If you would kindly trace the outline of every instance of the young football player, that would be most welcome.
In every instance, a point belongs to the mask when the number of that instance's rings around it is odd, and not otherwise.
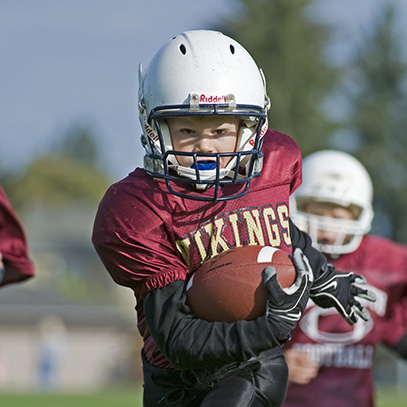
[[[99,207],[94,224],[93,242],[100,257],[116,283],[129,287],[135,292],[138,327],[144,341],[142,354],[144,383],[144,406],[281,406],[285,396],[288,369],[279,346],[287,341],[310,295],[323,307],[336,307],[350,324],[356,323],[358,313],[364,320],[369,318],[367,310],[356,300],[357,296],[372,298],[370,293],[352,284],[361,279],[353,274],[343,274],[327,266],[324,257],[312,247],[309,237],[294,226],[289,219],[289,196],[301,182],[301,156],[297,145],[289,136],[267,128],[267,114],[270,104],[263,75],[247,51],[235,41],[219,32],[199,30],[182,33],[165,44],[154,56],[145,70],[140,66],[138,105],[140,122],[143,129],[142,142],[145,149],[144,169],[139,168],[109,188]],[[206,321],[197,318],[186,302],[185,281],[200,267],[201,263],[224,251],[246,245],[269,245],[294,254],[297,278],[293,286],[283,290],[277,282],[275,270],[268,268],[262,273],[268,292],[267,312],[256,320],[231,323]],[[319,288],[311,287],[312,280]],[[324,286],[334,280],[334,285]]]
[[[28,255],[28,249],[27,242],[24,230],[3,189],[0,186],[0,288],[6,285],[23,281],[33,277],[35,273],[34,266]]]
[[[293,194],[294,202],[291,206],[291,215],[295,223],[310,234],[316,247],[328,256],[328,261],[341,270],[352,270],[366,278],[369,284],[369,290],[376,294],[377,300],[374,304],[364,303],[370,309],[371,319],[351,327],[330,310],[317,307],[311,301],[297,327],[292,333],[292,340],[284,348],[289,371],[289,385],[285,407],[321,407],[326,405],[349,407],[374,407],[373,378],[374,351],[379,344],[384,344],[403,358],[407,358],[406,298],[407,292],[407,248],[382,237],[369,235],[373,216],[372,201],[372,183],[368,173],[361,163],[351,155],[338,151],[327,150],[312,154],[303,160],[303,185]]]

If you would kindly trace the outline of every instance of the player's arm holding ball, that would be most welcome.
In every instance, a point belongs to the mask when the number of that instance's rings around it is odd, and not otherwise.
[[[356,322],[356,313],[368,320],[368,313],[355,298],[359,295],[373,300],[371,293],[353,286],[356,276],[342,273],[327,265],[325,257],[312,247],[310,238],[291,224],[293,242],[304,249],[308,254],[314,267],[315,273],[308,258],[298,246],[294,251],[294,264],[297,270],[297,277],[292,286],[282,289],[278,282],[276,272],[270,267],[264,268],[263,277],[268,294],[267,310],[265,314],[253,321],[238,321],[234,323],[208,322],[197,318],[187,304],[184,281],[176,281],[148,294],[144,302],[144,308],[151,332],[158,345],[174,365],[184,368],[196,368],[206,366],[217,366],[236,361],[243,361],[268,349],[280,346],[289,339],[291,330],[295,327],[303,312],[312,290],[316,296],[320,295],[318,289],[322,282],[335,280],[337,282],[331,292],[321,290],[326,306],[335,306],[345,319],[350,323]],[[315,279],[318,283],[318,287],[314,289]]]
[[[303,259],[301,252],[298,248],[293,259],[297,269],[297,277],[292,286],[282,289],[278,282],[275,270],[271,267],[267,267],[263,272],[263,278],[268,294],[266,311],[262,316],[252,321],[240,320],[232,323],[220,322],[209,322],[202,319],[198,319],[187,304],[185,290],[185,282],[180,280],[169,284],[148,294],[144,301],[145,314],[152,334],[158,345],[174,366],[185,368],[195,368],[224,365],[233,362],[247,360],[260,353],[281,345],[289,339],[289,334],[302,314],[308,300],[312,277],[312,272]]]

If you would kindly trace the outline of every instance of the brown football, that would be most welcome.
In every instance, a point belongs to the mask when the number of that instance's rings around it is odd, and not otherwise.
[[[234,248],[224,252],[203,263],[199,269],[192,275],[187,284],[187,303],[199,318],[209,321],[216,321],[233,322],[237,320],[253,320],[265,312],[267,293],[262,280],[262,271],[269,265],[275,267],[278,281],[283,288],[291,286],[296,279],[296,272],[291,255],[284,251],[268,246],[251,245]]]

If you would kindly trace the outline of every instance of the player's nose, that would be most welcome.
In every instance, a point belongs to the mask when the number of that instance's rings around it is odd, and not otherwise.
[[[195,144],[195,152],[199,152],[210,153],[215,152],[214,148],[211,141],[210,137],[209,137],[205,135],[201,135]]]
[[[335,232],[327,231],[323,230],[319,230],[318,233],[318,242],[322,244],[333,244],[335,241],[337,237],[337,233]]]

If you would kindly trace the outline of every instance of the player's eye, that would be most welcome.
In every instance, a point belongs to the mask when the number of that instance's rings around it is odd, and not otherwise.
[[[180,133],[191,135],[191,134],[195,133],[194,130],[186,128],[178,130],[180,131]]]
[[[220,136],[224,135],[228,133],[228,130],[226,129],[220,128],[222,129],[217,129],[213,131],[212,130],[212,135],[216,136]]]

